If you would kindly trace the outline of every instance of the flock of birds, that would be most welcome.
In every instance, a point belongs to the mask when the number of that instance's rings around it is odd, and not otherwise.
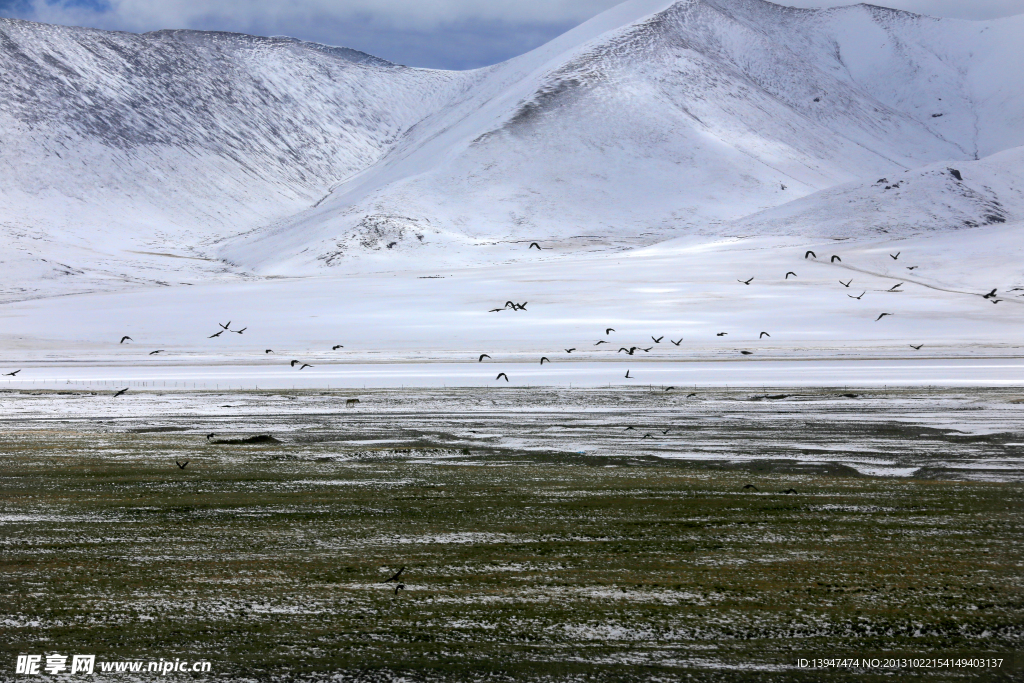
[[[490,309],[491,314],[507,311],[526,311],[527,302],[519,303],[508,300],[504,306]],[[617,352],[633,356],[636,351],[650,352],[655,346],[630,345],[620,347]],[[979,296],[995,304],[1003,300],[997,298],[997,288],[993,288],[989,293]],[[905,282],[899,282],[885,291],[889,293],[900,293]],[[498,372],[494,381],[510,381],[506,372]],[[873,321],[877,322],[886,317],[894,316],[894,312],[881,312]],[[817,254],[812,250],[807,250],[804,255],[804,259],[818,259]],[[829,264],[842,263],[842,258],[834,253],[829,260]],[[858,295],[846,294],[850,299],[861,300],[868,291],[864,290]],[[736,280],[743,285],[750,286],[756,277]],[[799,277],[795,271],[787,271],[784,276],[784,280]],[[838,282],[846,288],[850,288],[853,282],[853,277],[844,282],[841,278]],[[488,353],[481,353],[478,357],[478,363],[491,358]],[[652,334],[651,338],[654,344],[660,344],[664,335],[655,338]],[[772,336],[766,331],[761,331],[757,340]],[[913,350],[920,350],[925,344],[908,344]],[[594,346],[609,344],[607,340],[602,339],[595,342]],[[898,260],[902,251],[889,255],[894,261]],[[677,347],[681,345],[683,337],[678,340],[668,340]],[[543,249],[538,242],[532,242],[529,248]],[[740,350],[740,354],[746,356],[753,355],[754,351]],[[628,368],[624,377],[628,379],[637,379],[633,376]],[[615,329],[606,327],[604,335],[609,336]],[[541,365],[551,360],[543,355],[540,359]],[[573,347],[564,349],[567,354],[573,353],[577,348]],[[715,336],[722,337],[727,336],[728,332],[718,332]],[[917,270],[917,265],[907,267],[909,271]]]

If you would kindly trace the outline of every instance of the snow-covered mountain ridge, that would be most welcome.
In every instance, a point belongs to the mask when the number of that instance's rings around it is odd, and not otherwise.
[[[941,170],[1024,145],[1024,74],[1005,66],[1024,62],[1024,16],[986,22],[942,20],[866,5],[826,10],[797,10],[758,0],[629,0],[530,53],[483,70],[447,72],[400,67],[355,51],[285,39],[165,30],[139,36],[0,19],[0,225],[7,298],[120,286],[125,281],[168,283],[226,276],[239,269],[266,275],[309,274],[430,262],[485,262],[510,258],[507,242],[540,239],[557,251],[650,244],[681,235],[808,234],[854,236],[874,233],[890,209],[901,216],[895,234],[918,230],[926,217],[934,230],[1022,218],[1015,164],[1000,164],[1003,184],[965,194]],[[898,190],[872,200],[870,216],[850,208],[837,224],[827,208],[808,209],[818,199],[927,167],[943,178],[912,202]],[[801,214],[800,226],[784,217]]]

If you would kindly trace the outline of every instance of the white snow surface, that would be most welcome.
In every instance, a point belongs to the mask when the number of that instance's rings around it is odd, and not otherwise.
[[[509,383],[628,383],[623,369],[658,365],[659,382],[683,381],[698,363],[710,363],[707,377],[739,382],[733,369],[746,365],[776,385],[782,363],[816,362],[802,377],[827,382],[830,362],[873,363],[869,383],[887,381],[886,363],[906,363],[906,382],[1018,383],[1024,309],[1024,71],[1024,16],[983,22],[938,19],[867,5],[804,11],[757,0],[629,0],[534,51],[494,66],[463,73],[407,68],[352,50],[287,39],[188,31],[126,34],[0,19],[0,362],[11,383],[116,377],[187,382],[230,364],[240,385],[294,359],[312,364],[299,375],[327,383],[377,363],[393,364],[386,385],[447,382],[425,363],[470,364],[448,373],[471,386],[508,367],[525,369]],[[529,303],[525,312],[503,307],[508,300]],[[232,331],[209,339],[229,319]]]

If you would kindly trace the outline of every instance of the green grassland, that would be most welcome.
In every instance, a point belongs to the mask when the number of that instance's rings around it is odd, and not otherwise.
[[[318,679],[334,673],[337,680],[891,680],[898,676],[927,680],[1010,680],[1020,676],[1024,621],[1024,484],[860,477],[845,469],[790,471],[755,462],[738,467],[715,467],[647,458],[515,453],[378,448],[347,459],[338,444],[292,443],[218,444],[174,431],[104,431],[64,428],[0,434],[0,678],[12,678],[16,653],[87,653],[101,660],[175,658],[211,660],[214,678],[237,680]],[[940,669],[808,671],[794,667],[799,657],[978,656],[986,652],[1007,658],[1002,670]],[[402,567],[402,591],[382,581]]]

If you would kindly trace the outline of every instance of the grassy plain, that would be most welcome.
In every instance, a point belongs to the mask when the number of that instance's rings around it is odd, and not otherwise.
[[[4,432],[0,446],[0,588],[2,600],[0,679],[13,677],[15,654],[52,652],[96,654],[98,660],[210,659],[214,678],[241,680],[335,679],[340,680],[891,680],[896,676],[932,680],[1011,680],[1021,677],[1024,613],[1024,484],[862,477],[843,467],[796,470],[758,461],[726,466],[638,457],[597,457],[568,453],[474,453],[423,442],[360,448],[355,456],[332,441],[227,444],[172,430],[107,430],[63,427]],[[808,671],[795,666],[799,657],[980,656],[990,653],[1006,659],[1002,670],[934,669]],[[401,591],[383,580],[404,566]]]

